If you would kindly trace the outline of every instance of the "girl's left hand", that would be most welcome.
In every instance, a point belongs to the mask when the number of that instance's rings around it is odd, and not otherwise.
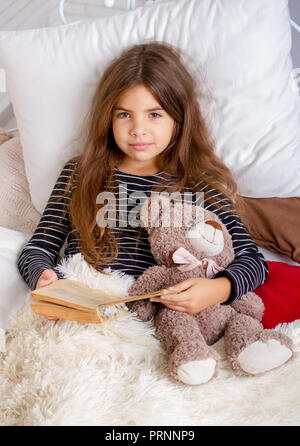
[[[190,278],[173,286],[168,288],[168,290],[174,290],[177,294],[171,294],[149,299],[154,302],[159,302],[171,309],[177,311],[186,312],[190,314],[194,314],[199,312],[212,305],[224,302],[228,299],[231,293],[231,282],[226,276],[214,279],[200,278]]]

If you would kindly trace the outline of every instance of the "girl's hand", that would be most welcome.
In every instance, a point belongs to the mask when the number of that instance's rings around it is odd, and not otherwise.
[[[48,285],[52,283],[57,280],[58,280],[56,273],[51,269],[45,269],[37,281],[35,289],[37,289]]]
[[[57,280],[58,280],[56,273],[51,269],[45,269],[39,278],[36,285],[36,289],[49,285]],[[54,320],[58,320],[57,318],[53,317],[48,317],[48,319]]]
[[[230,297],[232,284],[231,286],[231,280],[225,277],[215,279],[199,278],[194,278],[188,279],[173,286],[168,288],[168,290],[173,290],[178,293],[157,297],[159,298],[150,298],[150,301],[155,302],[159,302],[171,309],[177,311],[186,312],[190,314],[194,314],[199,312],[212,305],[224,302]]]

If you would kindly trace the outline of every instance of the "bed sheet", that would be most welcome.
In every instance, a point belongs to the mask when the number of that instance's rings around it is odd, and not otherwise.
[[[10,316],[24,304],[24,296],[27,295],[30,290],[29,288],[20,275],[18,270],[16,261],[20,252],[30,237],[30,235],[20,232],[2,227],[0,227],[0,334],[3,334],[7,326]]]
[[[259,251],[263,254],[266,259],[266,260],[280,262],[286,263],[291,265],[300,266],[300,264],[294,261],[290,258],[287,256],[276,253],[260,247],[258,247]]]

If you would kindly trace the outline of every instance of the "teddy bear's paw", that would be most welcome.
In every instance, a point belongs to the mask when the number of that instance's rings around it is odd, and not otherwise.
[[[254,375],[263,373],[281,366],[291,358],[293,354],[291,349],[286,345],[282,344],[279,340],[273,339],[269,339],[264,342],[259,340],[247,346],[239,355],[237,359],[242,370],[248,374]]]
[[[185,384],[192,385],[197,385],[202,384],[207,382],[214,376],[216,367],[216,360],[212,358],[208,358],[203,360],[193,361],[186,363],[180,366],[177,371],[177,375],[180,381]]]
[[[169,367],[171,375],[174,379],[181,383],[191,385],[199,385],[207,382],[216,375],[217,363],[219,359],[219,355],[211,347],[207,346],[203,339],[194,339],[194,340],[182,342],[176,346],[169,359]]]
[[[142,321],[145,322],[151,320],[155,313],[156,309],[155,305],[151,302],[148,300],[141,300],[139,301],[127,302],[127,306],[130,311],[130,312],[135,313],[137,318]]]

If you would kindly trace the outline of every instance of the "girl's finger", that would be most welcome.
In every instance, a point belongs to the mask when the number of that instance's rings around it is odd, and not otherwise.
[[[194,279],[192,278],[193,279],[188,279],[182,282],[176,284],[176,285],[169,287],[168,286],[168,290],[173,290],[178,293],[179,292],[186,290],[191,287],[194,283]]]
[[[159,300],[163,303],[166,303],[176,305],[183,305],[189,300],[189,296],[188,293],[184,292],[181,293],[168,295],[161,296],[161,300]]]
[[[175,295],[164,296],[152,298],[150,298],[151,303],[152,302],[159,302],[166,305],[166,304],[173,305],[184,305],[189,300],[185,299],[185,296],[181,296],[184,294],[182,292],[178,297]],[[171,296],[176,296],[176,298],[174,297]]]
[[[44,282],[43,280],[39,285],[39,287],[44,287],[51,284],[51,282],[47,281]]]
[[[172,310],[182,312],[187,312],[187,308],[183,307],[184,306],[180,306],[174,305],[164,304],[166,307]]]

